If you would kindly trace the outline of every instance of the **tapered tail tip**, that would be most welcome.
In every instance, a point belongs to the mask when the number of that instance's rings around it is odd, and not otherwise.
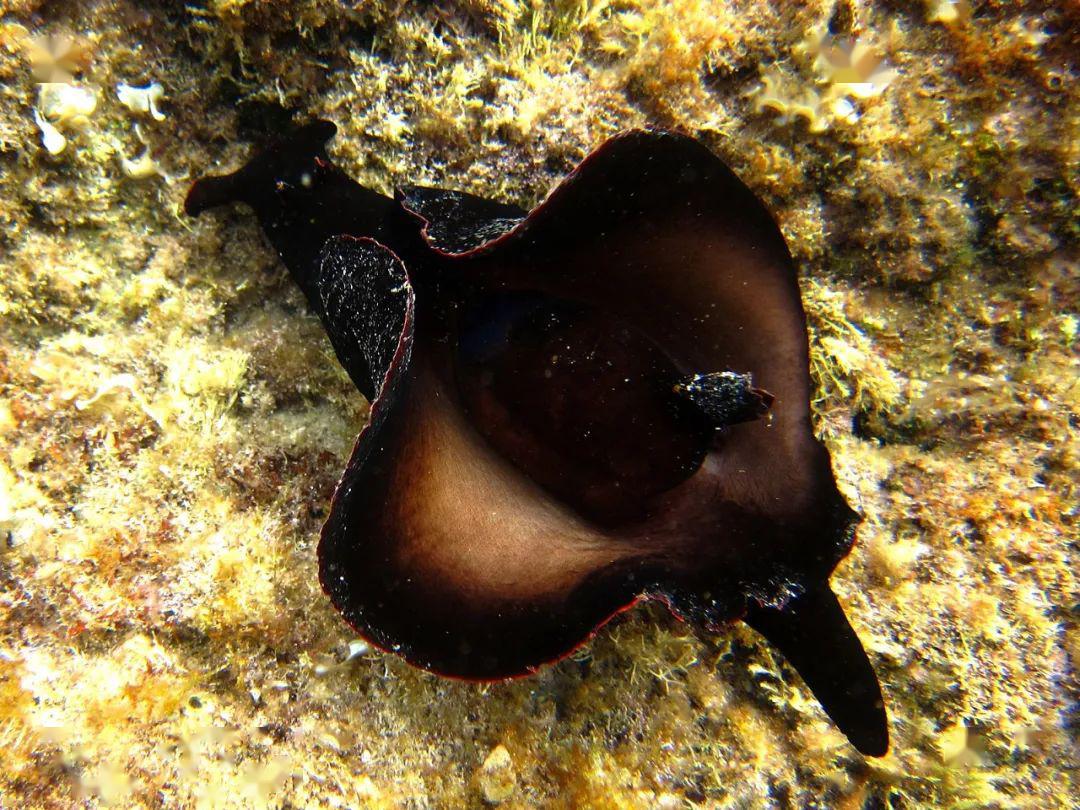
[[[781,651],[802,677],[829,716],[859,752],[867,756],[880,757],[887,753],[889,746],[888,718],[880,685],[860,642],[827,584],[823,583],[809,589],[781,609],[753,607],[743,619]]]
[[[882,705],[880,721],[876,724],[877,728],[864,728],[857,731],[851,729],[849,739],[854,747],[865,756],[876,757],[884,757],[888,752],[890,743],[884,707]]]

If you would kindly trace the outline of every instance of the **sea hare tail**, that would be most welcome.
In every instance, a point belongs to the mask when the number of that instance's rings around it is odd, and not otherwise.
[[[888,723],[880,686],[863,648],[833,593],[823,584],[807,591],[780,609],[753,607],[743,620],[778,648],[799,673],[829,716],[860,752],[868,756],[883,756],[889,748]]]

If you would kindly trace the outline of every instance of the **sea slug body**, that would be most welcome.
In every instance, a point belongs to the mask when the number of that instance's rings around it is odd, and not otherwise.
[[[806,325],[793,261],[776,224],[757,197],[705,146],[679,133],[628,131],[599,146],[532,211],[453,191],[407,186],[392,199],[357,185],[331,162],[323,147],[336,127],[317,121],[272,144],[237,173],[198,180],[186,200],[189,215],[232,201],[247,202],[326,329],[339,360],[373,407],[336,492],[319,546],[320,580],[332,603],[365,639],[426,669],[456,678],[493,679],[525,675],[573,650],[616,613],[643,599],[659,599],[681,618],[709,632],[740,618],[766,637],[794,665],[831,718],[862,753],[879,756],[889,748],[886,713],[877,677],[827,582],[832,570],[851,548],[858,519],[837,490],[827,450],[812,434]]]

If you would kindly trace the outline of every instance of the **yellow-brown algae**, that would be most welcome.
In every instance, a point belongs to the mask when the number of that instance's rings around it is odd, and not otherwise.
[[[1075,12],[1063,1],[1039,6],[1050,38],[1036,45],[1017,27],[1035,12],[994,3],[957,25],[933,23],[922,5],[809,3],[777,15],[775,3],[526,3],[348,4],[217,2],[174,13],[125,0],[73,5],[14,0],[0,31],[0,305],[0,589],[0,795],[19,807],[61,807],[128,786],[120,806],[253,806],[263,785],[271,804],[466,807],[482,801],[473,774],[500,742],[512,753],[518,792],[502,806],[655,807],[663,803],[765,807],[782,793],[792,805],[1070,808],[1079,642],[1075,529],[1079,459],[1076,340],[1078,159]],[[89,35],[99,43],[84,82],[163,81],[172,100],[165,163],[179,173],[214,160],[235,167],[277,103],[334,118],[344,130],[334,160],[384,192],[404,177],[436,185],[461,176],[466,190],[527,205],[608,132],[649,123],[688,128],[733,164],[776,213],[806,280],[818,419],[844,493],[866,516],[859,547],[833,578],[865,638],[874,638],[898,732],[891,758],[871,768],[849,754],[796,678],[745,630],[698,642],[676,625],[630,618],[540,680],[479,687],[433,679],[382,655],[362,655],[322,678],[313,672],[320,661],[345,662],[351,639],[312,579],[318,513],[367,411],[282,276],[253,228],[200,223],[190,232],[172,215],[183,189],[122,182],[115,150],[89,136],[56,163],[41,153],[31,111],[37,94],[17,27],[36,34],[41,24]],[[816,78],[792,49],[834,16],[840,36],[879,36],[899,77],[851,123],[812,135],[752,111],[761,65],[781,63],[807,84]],[[943,763],[941,745],[960,725],[979,738],[978,760]],[[94,131],[127,132],[131,112],[101,95]],[[76,406],[125,373],[159,422],[121,385],[80,411]]]

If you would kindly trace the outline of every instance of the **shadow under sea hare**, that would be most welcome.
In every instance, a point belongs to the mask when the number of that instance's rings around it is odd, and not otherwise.
[[[792,259],[777,225],[755,195],[708,149],[688,137],[661,131],[627,131],[597,148],[531,212],[459,192],[409,186],[391,199],[359,186],[330,162],[323,145],[337,131],[329,122],[314,122],[270,146],[235,174],[198,180],[185,201],[189,215],[235,200],[253,207],[267,235],[324,324],[341,363],[373,407],[335,494],[319,545],[320,581],[338,610],[362,636],[426,669],[449,676],[492,679],[522,675],[567,654],[616,613],[644,598],[661,599],[677,617],[710,631],[741,618],[781,650],[854,746],[870,756],[888,749],[887,719],[878,680],[827,582],[834,567],[851,549],[857,518],[837,490],[827,451],[811,432],[807,332]]]

